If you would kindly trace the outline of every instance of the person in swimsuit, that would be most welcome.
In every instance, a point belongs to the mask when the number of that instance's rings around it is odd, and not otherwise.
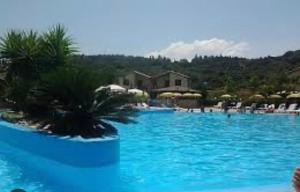
[[[297,168],[294,173],[293,178],[293,185],[295,189],[295,192],[300,192],[300,168]]]

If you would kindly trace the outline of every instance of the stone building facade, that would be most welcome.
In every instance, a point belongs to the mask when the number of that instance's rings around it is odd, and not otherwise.
[[[136,71],[133,72],[119,78],[118,80],[118,84],[123,87],[129,89],[135,88],[140,89],[146,91],[150,93],[156,92],[157,93],[169,91],[167,92],[197,92],[196,90],[192,90],[190,87],[190,77],[186,75],[173,71],[168,71],[164,73],[153,76],[152,76]]]

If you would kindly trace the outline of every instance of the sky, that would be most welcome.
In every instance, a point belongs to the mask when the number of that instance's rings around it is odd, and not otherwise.
[[[300,0],[50,0],[0,0],[0,36],[4,35],[9,29],[22,29],[26,30],[33,29],[42,32],[59,23],[65,25],[81,54],[121,54],[139,56],[155,56],[160,55],[176,59],[190,59],[196,55],[226,55],[247,57],[251,58],[271,55],[275,56],[280,55],[287,51],[300,49]]]

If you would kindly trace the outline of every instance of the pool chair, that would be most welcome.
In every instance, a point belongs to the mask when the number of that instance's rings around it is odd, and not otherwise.
[[[250,113],[254,113],[257,108],[257,103],[252,103],[251,106],[247,106],[246,109],[247,111],[248,109]]]
[[[218,102],[217,105],[214,106],[214,108],[216,108],[221,109],[223,104],[222,102]]]
[[[286,111],[286,105],[287,104],[283,103],[281,104],[280,104],[276,110],[275,111],[275,112],[282,113]]]
[[[150,107],[149,106],[148,104],[144,103],[141,104],[141,105],[146,108]]]
[[[268,113],[273,113],[275,110],[275,104],[272,104],[268,105],[268,106],[265,112]]]
[[[298,104],[296,103],[292,103],[294,104],[290,104],[287,110],[286,111],[286,112],[291,113],[296,112],[296,111]]]
[[[237,106],[232,107],[232,109],[240,109],[242,106],[242,102],[239,102],[235,105]]]
[[[137,107],[140,108],[144,107],[143,106],[141,103],[137,103]]]
[[[264,104],[260,105],[260,107],[256,110],[262,111],[266,111],[268,108],[268,104]]]
[[[300,115],[300,105],[295,111],[296,114]]]

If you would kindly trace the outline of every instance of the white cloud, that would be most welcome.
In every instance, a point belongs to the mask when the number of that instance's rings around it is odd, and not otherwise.
[[[205,55],[209,56],[213,55],[234,56],[245,56],[247,55],[247,51],[249,48],[249,44],[245,42],[238,42],[238,43],[231,41],[223,40],[225,39],[211,38],[213,39],[205,40],[200,40],[202,41],[196,40],[191,43],[186,43],[181,41],[173,43],[170,44],[167,48],[160,50],[151,52],[146,55],[147,57],[152,56],[156,57],[159,55],[178,60],[181,59],[185,59],[183,58],[190,60],[196,55]]]

